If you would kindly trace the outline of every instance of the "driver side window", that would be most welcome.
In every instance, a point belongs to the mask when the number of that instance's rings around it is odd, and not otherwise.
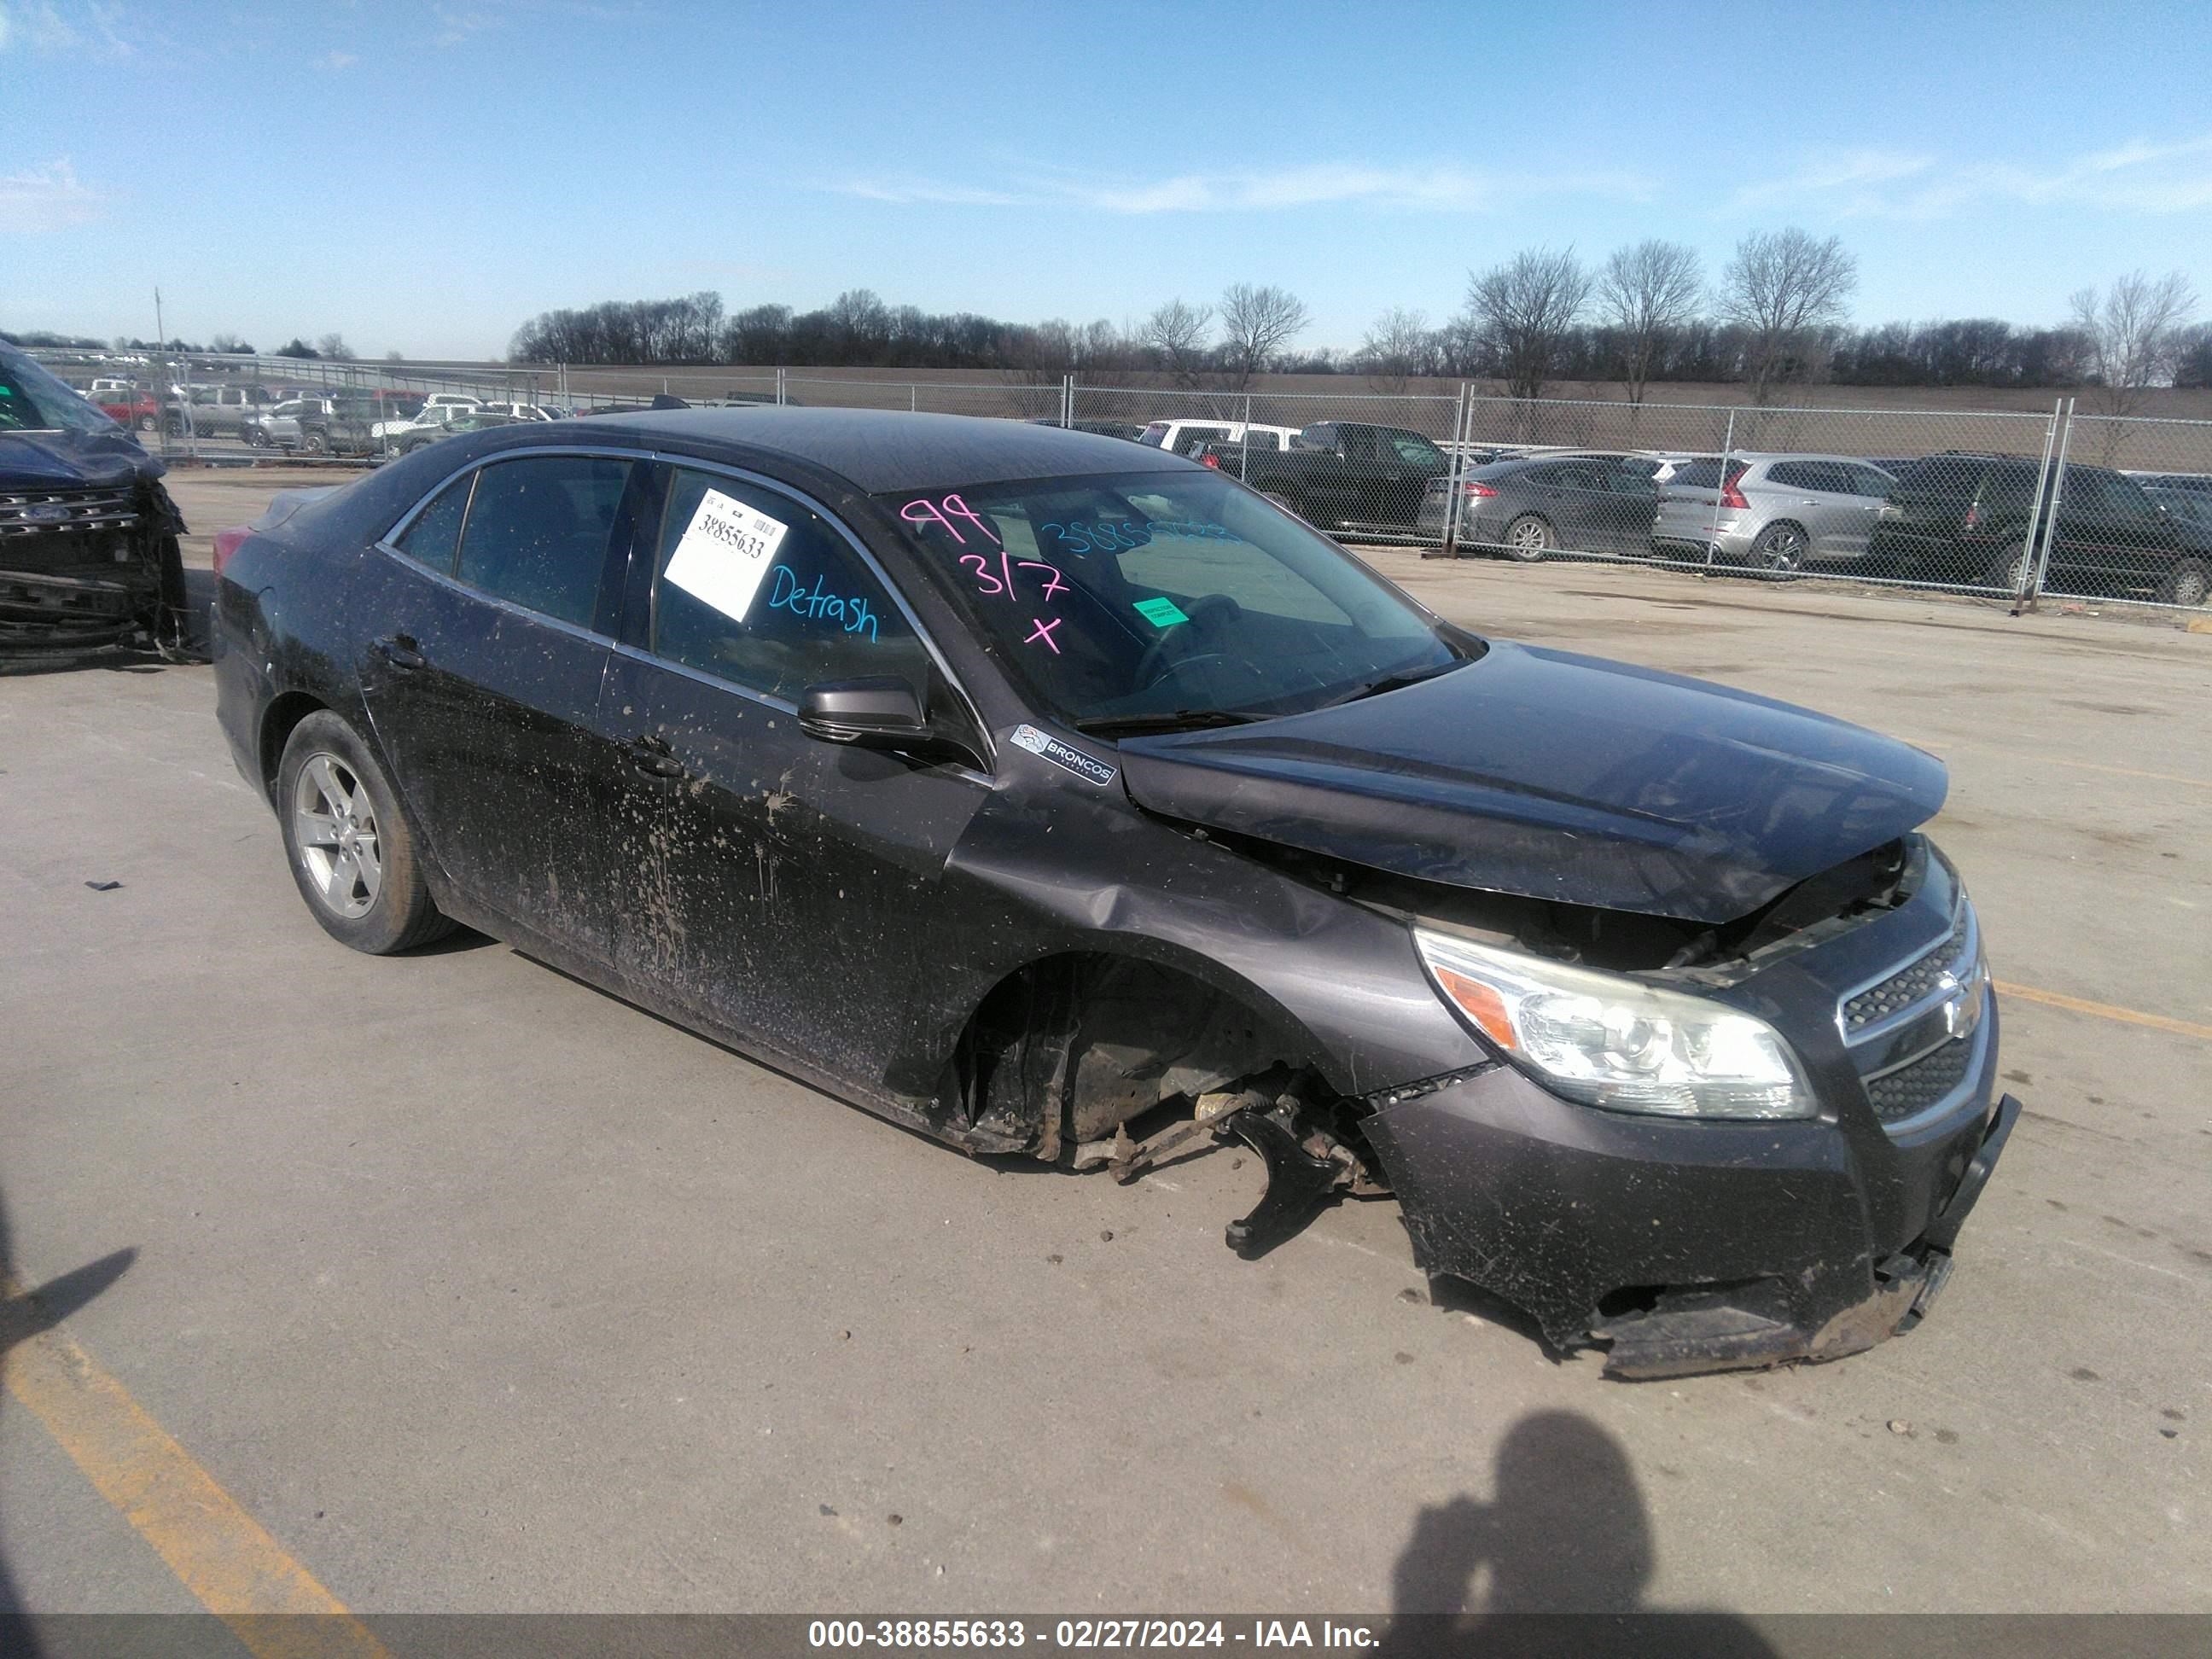
[[[924,647],[874,572],[834,527],[796,501],[746,481],[678,468],[672,471],[654,568],[651,629],[653,654],[755,692],[794,702],[809,684],[879,675],[900,675],[921,691],[929,684],[930,662]]]

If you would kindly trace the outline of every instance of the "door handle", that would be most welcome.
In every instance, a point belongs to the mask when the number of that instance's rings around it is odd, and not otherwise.
[[[684,775],[684,769],[664,740],[650,737],[640,737],[633,741],[629,753],[630,761],[635,769],[647,775],[662,778],[676,778]]]
[[[394,667],[404,671],[410,671],[428,666],[427,659],[416,647],[416,643],[410,636],[400,635],[376,640],[371,647],[376,654]]]

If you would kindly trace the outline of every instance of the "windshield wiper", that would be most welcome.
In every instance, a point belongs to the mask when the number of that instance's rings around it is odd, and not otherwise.
[[[1340,704],[1399,690],[1433,678],[1463,665],[1468,659],[1455,658],[1446,662],[1388,675],[1370,683],[1338,701]]]
[[[1075,728],[1089,735],[1113,737],[1201,729],[1249,723],[1268,716],[1224,709],[1185,709],[1171,712],[1096,717],[1073,722]]]

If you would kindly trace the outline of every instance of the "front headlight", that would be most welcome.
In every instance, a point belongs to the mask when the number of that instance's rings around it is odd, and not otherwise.
[[[1418,948],[1439,991],[1484,1036],[1550,1090],[1580,1103],[1629,1112],[1719,1119],[1784,1119],[1814,1116],[1818,1106],[1790,1044],[1765,1021],[1700,997],[1654,988],[1615,974],[1571,966],[1416,927]]]

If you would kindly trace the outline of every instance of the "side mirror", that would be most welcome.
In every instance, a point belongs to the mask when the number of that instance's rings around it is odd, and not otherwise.
[[[802,692],[798,707],[799,726],[809,736],[829,742],[899,750],[927,742],[933,735],[918,692],[909,682],[896,676],[874,676],[811,685]]]

